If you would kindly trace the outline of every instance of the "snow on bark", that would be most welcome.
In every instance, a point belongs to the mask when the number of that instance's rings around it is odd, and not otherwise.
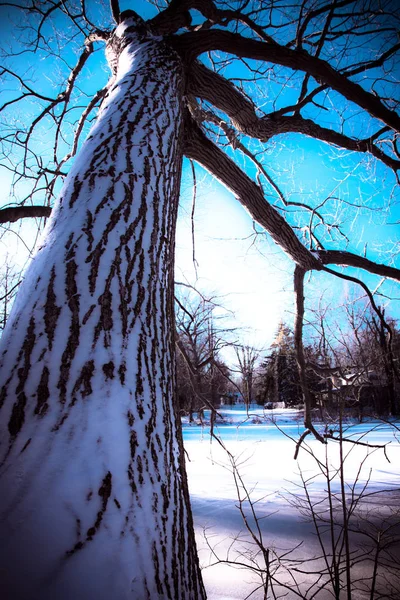
[[[0,453],[1,597],[16,600],[134,599],[151,598],[191,599],[204,597],[195,545],[180,438],[173,407],[174,385],[173,293],[174,239],[181,167],[181,105],[184,75],[178,58],[161,40],[152,37],[131,17],[116,29],[108,50],[118,70],[97,120],[66,181],[41,246],[27,274],[2,341],[0,360],[0,419],[2,430]]]

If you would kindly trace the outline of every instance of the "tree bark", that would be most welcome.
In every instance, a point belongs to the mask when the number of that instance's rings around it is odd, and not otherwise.
[[[146,31],[142,21],[131,15],[116,28],[107,51],[116,76],[98,118],[67,179],[47,228],[45,239],[28,272],[3,337],[0,359],[0,421],[2,428],[0,451],[1,597],[16,600],[107,600],[168,598],[186,600],[206,597],[199,572],[184,464],[181,436],[174,407],[175,375],[173,292],[175,230],[182,159],[182,123],[183,71],[178,55]]]

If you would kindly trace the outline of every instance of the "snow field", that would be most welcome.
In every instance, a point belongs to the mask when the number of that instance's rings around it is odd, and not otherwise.
[[[340,489],[338,477],[333,477],[340,465],[339,444],[330,442],[328,448],[308,436],[301,446],[297,462],[294,458],[296,443],[285,436],[289,435],[297,441],[304,430],[297,411],[285,410],[276,412],[253,409],[248,417],[243,409],[227,408],[221,412],[229,424],[218,424],[215,431],[221,438],[232,457],[256,511],[265,547],[275,548],[280,555],[300,545],[290,557],[310,558],[321,553],[313,527],[293,504],[293,493],[304,497],[300,473],[309,481],[308,488],[314,502],[326,499],[327,479],[319,474],[316,460],[310,455],[310,450],[322,461],[327,450],[332,492],[338,494],[334,507],[340,511]],[[238,492],[232,471],[232,463],[228,454],[215,439],[210,439],[209,428],[183,423],[183,433],[187,459],[186,463],[200,559],[209,600],[243,600],[260,585],[260,578],[249,569],[231,567],[225,564],[216,564],[216,554],[221,559],[232,558],[247,563],[250,559],[249,550],[255,551],[255,545],[250,543],[238,505]],[[367,446],[344,443],[346,494],[346,502],[351,502],[353,491],[358,495],[367,483],[368,503],[372,516],[382,510],[382,495],[376,493],[384,489],[386,513],[399,505],[400,475],[400,445],[396,437],[399,432],[388,424],[373,422],[346,426],[345,436],[371,445]],[[250,504],[244,501],[243,507],[250,524],[254,527]],[[264,591],[260,589],[250,596],[253,600],[264,598]],[[322,590],[317,596],[317,600],[332,597]],[[239,493],[243,499],[247,493],[239,481]],[[386,443],[386,458],[383,450],[371,446]],[[296,594],[289,591],[288,598],[297,598]]]

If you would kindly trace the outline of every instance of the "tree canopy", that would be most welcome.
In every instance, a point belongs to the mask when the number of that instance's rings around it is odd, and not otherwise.
[[[371,238],[353,227],[354,218],[374,226],[389,223],[389,239],[394,240],[393,224],[397,221],[395,185],[400,164],[397,142],[399,125],[398,106],[398,13],[395,2],[343,2],[263,3],[247,2],[222,3],[196,0],[164,3],[142,2],[136,5],[153,33],[164,36],[184,61],[186,73],[186,96],[185,155],[204,167],[232,191],[257,223],[257,232],[265,229],[277,244],[302,268],[320,271],[333,264],[349,265],[371,271],[382,277],[398,278],[398,272],[392,268],[393,245],[374,247]],[[109,86],[99,50],[109,38],[114,19],[107,6],[92,7],[80,2],[31,2],[21,3],[3,3],[2,11],[9,16],[13,34],[8,33],[2,55],[3,101],[1,105],[2,126],[2,174],[13,172],[12,194],[3,199],[2,222],[11,222],[23,216],[48,216],[54,198]]]

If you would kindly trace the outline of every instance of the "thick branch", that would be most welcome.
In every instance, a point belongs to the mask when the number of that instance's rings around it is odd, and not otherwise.
[[[310,119],[305,119],[299,114],[292,116],[270,116],[257,117],[254,105],[228,80],[196,61],[191,68],[188,80],[188,90],[192,95],[202,98],[227,114],[235,128],[240,132],[264,142],[274,136],[286,133],[300,133],[343,148],[353,151],[371,154],[394,170],[400,169],[400,162],[387,155],[374,145],[372,139],[357,140],[330,129],[320,126]]]
[[[51,207],[47,206],[19,206],[17,207],[11,207],[3,209],[0,209],[0,223],[14,222],[20,219],[24,218],[45,217],[49,217],[51,213]]]
[[[229,189],[230,189],[250,214],[253,219],[266,229],[276,243],[298,264],[307,270],[312,269],[321,270],[321,265],[313,254],[307,250],[298,239],[290,226],[284,219],[265,199],[262,189],[243,172],[230,158],[202,133],[198,126],[188,116],[187,120],[185,146],[184,152],[186,156],[198,162],[211,173]]]
[[[268,129],[266,124],[262,132],[259,127],[259,119],[256,114],[254,105],[238,90],[234,84],[220,75],[212,71],[197,60],[191,66],[188,76],[187,87],[190,94],[203,99],[209,102],[219,109],[225,112],[231,119],[233,124],[239,131],[260,139],[266,142],[275,132]]]
[[[195,8],[196,1],[186,0],[171,0],[166,9],[162,11],[147,23],[153,32],[159,35],[171,34],[174,33],[180,29],[189,26],[191,22],[191,16],[189,12],[189,8]]]
[[[241,57],[274,63],[296,70],[304,71],[314,77],[317,82],[326,84],[349,100],[366,110],[369,114],[380,120],[396,131],[400,131],[400,116],[385,106],[378,97],[369,92],[334,69],[324,60],[310,55],[302,50],[294,50],[278,44],[249,39],[237,34],[221,30],[211,30],[186,33],[171,39],[171,44],[191,62],[198,56],[203,53],[215,50],[223,51]]]
[[[120,13],[119,1],[117,0],[110,0],[110,7],[113,18],[116,24],[117,23],[118,25],[119,21]]]
[[[319,250],[315,252],[323,265],[332,264],[349,266],[363,269],[371,273],[398,281],[400,281],[400,269],[374,262],[364,257],[362,257],[346,251],[334,250]]]

